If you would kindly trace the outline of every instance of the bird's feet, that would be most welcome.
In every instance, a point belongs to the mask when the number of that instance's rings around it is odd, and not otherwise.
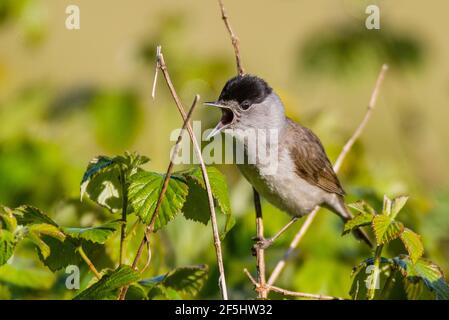
[[[256,255],[256,250],[263,250],[268,248],[273,244],[273,240],[271,238],[265,239],[267,238],[263,238],[256,236],[251,239],[256,242],[253,244],[252,251],[253,255]]]

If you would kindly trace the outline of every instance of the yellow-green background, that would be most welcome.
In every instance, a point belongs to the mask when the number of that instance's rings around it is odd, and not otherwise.
[[[0,203],[12,207],[27,203],[38,206],[64,226],[91,225],[109,218],[107,214],[89,205],[78,205],[79,183],[88,161],[98,154],[112,155],[134,150],[151,158],[147,169],[165,171],[169,157],[171,131],[182,124],[162,80],[158,86],[156,101],[151,99],[155,46],[161,44],[175,85],[185,105],[189,105],[195,93],[199,93],[204,101],[216,99],[226,80],[236,73],[233,52],[215,0],[163,1],[125,0],[0,0]],[[449,271],[449,172],[447,165],[449,158],[449,79],[448,2],[443,0],[424,1],[414,0],[379,1],[333,0],[307,1],[281,0],[230,0],[225,2],[233,26],[240,39],[243,63],[247,71],[265,78],[284,100],[289,115],[314,130],[321,138],[331,159],[335,160],[341,147],[362,118],[377,74],[383,61],[390,63],[390,70],[382,87],[377,107],[360,141],[352,151],[339,175],[351,201],[363,198],[378,206],[383,195],[410,194],[410,202],[399,218],[422,235],[427,256]],[[297,254],[289,263],[278,284],[289,289],[348,297],[351,268],[370,253],[350,237],[340,238],[341,225],[337,218],[323,209],[301,244]],[[219,166],[228,177],[232,208],[238,223],[224,241],[224,258],[231,298],[252,298],[252,287],[241,271],[245,266],[254,272],[254,260],[250,253],[251,238],[255,233],[250,187],[232,166]],[[156,275],[180,265],[208,263],[211,269],[210,281],[201,294],[203,298],[218,298],[211,229],[179,217],[157,236],[154,264],[146,274]],[[35,257],[33,246],[24,244],[12,260],[13,266],[48,276],[39,290],[30,289],[23,280],[18,287],[1,280],[12,298],[67,298],[73,294],[62,287],[64,272],[52,277]],[[286,215],[264,203],[266,234],[273,234],[289,219]],[[367,31],[364,26],[365,6],[373,2],[381,8],[381,31]],[[324,52],[329,59],[307,64],[307,54],[304,50],[325,39],[348,41],[338,46],[311,52],[312,58]],[[72,3],[80,6],[82,29],[70,31],[65,28],[65,8]],[[267,252],[268,271],[272,268],[294,234],[294,229]],[[220,113],[198,107],[193,119],[203,120],[203,129],[213,127]],[[117,257],[116,240],[107,245],[113,260]],[[387,254],[402,252],[401,243],[394,243]],[[411,47],[400,48],[399,39],[405,39]],[[360,39],[343,36],[346,32],[360,35]],[[85,269],[84,286],[90,277]],[[135,252],[130,250],[128,261]]]

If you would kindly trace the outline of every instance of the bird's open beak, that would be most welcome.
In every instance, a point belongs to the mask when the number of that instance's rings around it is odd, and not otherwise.
[[[206,138],[206,140],[210,140],[213,137],[218,134],[223,130],[229,125],[231,124],[234,118],[234,114],[232,110],[228,105],[222,104],[218,102],[205,102],[204,105],[209,106],[217,107],[221,109],[223,114],[221,119],[220,121],[213,130]]]

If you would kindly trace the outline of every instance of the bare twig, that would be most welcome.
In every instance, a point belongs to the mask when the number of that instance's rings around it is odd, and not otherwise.
[[[256,248],[256,264],[258,283],[258,288],[257,286],[259,298],[266,299],[268,295],[268,291],[267,291],[265,286],[266,282],[265,270],[265,254],[264,256],[265,250],[262,248]],[[254,203],[256,214],[256,235],[258,239],[264,239],[264,229],[262,212],[260,200],[260,197],[257,191],[253,187]]]
[[[155,94],[157,81],[159,69],[160,67],[159,63],[159,59],[157,58],[155,68],[154,78],[153,81],[152,93],[151,95],[153,99],[155,98]],[[158,58],[161,53],[161,46],[157,46],[156,51],[156,58],[157,56]]]
[[[123,265],[123,261],[125,253],[126,241],[125,243],[126,234],[127,216],[127,212],[128,200],[126,192],[125,193],[126,187],[125,174],[123,169],[121,166],[120,171],[120,180],[122,192],[122,211],[121,230],[120,239],[119,266]]]
[[[189,115],[186,115],[184,108],[177,94],[170,77],[160,46],[157,48],[157,65],[163,74],[171,94],[180,113],[183,119],[184,123],[183,129],[187,129],[197,156],[200,162],[200,166],[204,181],[208,198],[214,242],[219,273],[219,285],[222,297],[226,301],[228,298],[222,254],[221,244],[215,210],[213,197],[206,167],[202,157],[201,150],[195,136],[192,128],[188,120]],[[151,222],[150,224],[146,229],[145,235],[138,249],[133,265],[134,269],[137,265],[137,262],[142,254],[144,246],[148,238]],[[124,299],[127,290],[122,289],[119,298]],[[171,171],[173,164],[173,158],[170,162],[167,172]],[[177,154],[176,145],[173,153],[172,158]],[[194,102],[190,111],[194,108],[195,104]],[[153,215],[152,220],[155,219],[155,215]],[[168,180],[168,173],[165,178]]]
[[[193,102],[188,114],[187,115],[184,120],[184,123],[176,142],[173,151],[166,173],[158,199],[156,205],[155,209],[151,218],[150,222],[145,229],[143,238],[140,244],[133,262],[132,264],[132,268],[137,269],[137,265],[143,252],[143,250],[146,244],[148,245],[148,252],[149,256],[146,264],[143,270],[147,268],[151,253],[149,245],[149,239],[150,235],[154,230],[154,226],[159,213],[160,208],[164,197],[167,190],[170,178],[173,171],[174,163],[174,158],[178,152],[181,140],[182,140],[183,132],[188,125],[196,105],[199,99],[199,95],[196,95]],[[125,298],[128,287],[123,287],[120,291],[118,299],[122,300]]]
[[[215,210],[213,197],[209,180],[206,166],[203,159],[200,147],[189,122],[188,121],[186,126],[197,156],[199,160],[201,170],[207,193],[210,212],[213,235],[217,261],[219,272],[219,284],[222,297],[224,300],[228,300],[227,288],[226,284],[221,244],[218,227]],[[159,61],[160,67],[179,112],[184,120],[186,119],[186,115],[184,109],[171,81],[164,59],[162,52],[159,56]]]
[[[344,300],[341,298],[317,294],[304,293],[300,292],[291,291],[274,286],[269,285],[265,285],[264,289],[268,291],[272,291],[280,293],[284,295],[291,296],[307,298],[313,299],[324,300]],[[257,291],[260,291],[260,283],[254,279],[254,278],[246,268],[243,270],[255,287]]]
[[[78,252],[89,268],[94,274],[97,279],[101,279],[101,274],[99,273],[94,265],[87,255],[84,251],[81,245],[77,249]]]
[[[240,54],[239,39],[234,33],[230,24],[228,16],[222,0],[218,0],[219,6],[220,6],[221,14],[222,18],[230,36],[231,40],[234,50],[236,60],[237,70],[237,71],[239,75],[243,75],[245,73],[241,60]]]
[[[351,149],[355,142],[360,136],[369,120],[376,103],[380,87],[383,81],[385,74],[388,69],[388,65],[384,64],[381,69],[374,87],[364,118],[354,132],[350,139],[347,141],[342,150],[334,165],[334,171],[338,172],[347,154]],[[320,207],[316,207],[307,217],[306,220],[290,244],[289,247],[281,260],[276,265],[268,281],[268,285],[272,285],[276,281],[284,267],[289,257],[290,257],[309,228],[315,217]]]

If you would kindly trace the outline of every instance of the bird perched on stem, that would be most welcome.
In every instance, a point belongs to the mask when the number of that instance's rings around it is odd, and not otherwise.
[[[237,164],[240,171],[258,193],[272,204],[292,216],[291,222],[273,237],[269,239],[257,239],[256,247],[266,248],[289,226],[300,217],[307,215],[317,206],[322,206],[329,209],[346,221],[352,216],[344,202],[345,193],[318,137],[309,129],[295,122],[286,116],[284,106],[279,97],[263,79],[250,75],[239,75],[227,81],[217,101],[204,103],[208,105],[218,107],[222,112],[222,118],[207,138],[210,138],[221,132],[232,135],[243,147],[245,161]],[[368,237],[360,228],[355,231],[356,236],[372,246]],[[276,156],[269,159],[276,161],[275,165],[266,162],[267,154]],[[270,139],[265,138],[274,132],[276,139]],[[260,135],[261,131],[267,134]]]

